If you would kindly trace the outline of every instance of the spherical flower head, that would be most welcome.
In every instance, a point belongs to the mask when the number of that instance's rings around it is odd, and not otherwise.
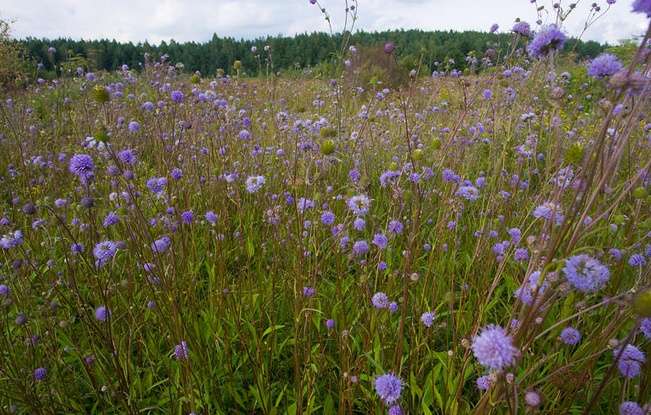
[[[597,260],[586,254],[581,254],[567,258],[563,272],[572,287],[584,293],[591,293],[595,292],[604,286],[609,279],[609,271],[607,267]]]
[[[180,343],[175,346],[174,355],[177,360],[187,360],[189,356],[189,351],[188,346],[186,341],[181,341]]]
[[[137,160],[136,154],[134,150],[130,149],[126,149],[121,151],[118,153],[118,159],[123,163],[127,165],[132,166],[136,164]]]
[[[335,325],[335,320],[331,319],[327,319],[325,324],[326,324],[327,329],[330,330],[334,329]]]
[[[74,154],[71,158],[69,162],[69,171],[73,174],[83,179],[89,178],[93,176],[95,167],[93,160],[91,156],[86,154]]]
[[[619,415],[644,415],[644,411],[636,402],[630,401],[625,401],[620,405],[619,410]]]
[[[576,329],[572,327],[566,327],[561,331],[560,338],[563,343],[567,345],[575,345],[579,343],[581,339],[581,333]]]
[[[177,104],[182,102],[184,98],[184,96],[183,92],[176,90],[171,92],[171,98],[173,102],[177,103]]]
[[[350,210],[357,216],[363,216],[367,214],[369,210],[370,206],[370,202],[369,198],[365,195],[359,195],[351,197],[349,200],[348,198],[347,204]]]
[[[0,284],[0,297],[8,297],[10,293],[10,288],[6,285],[4,284]]]
[[[387,247],[388,243],[388,239],[384,234],[378,233],[374,235],[374,237],[372,243],[380,249],[383,250]]]
[[[395,44],[392,42],[386,42],[383,49],[385,53],[389,55],[393,53],[395,49]]]
[[[632,6],[632,10],[633,12],[646,14],[647,18],[651,18],[651,0],[635,0]]]
[[[530,274],[530,275],[520,288],[517,289],[514,294],[516,298],[517,298],[525,304],[530,305],[533,303],[534,297],[540,299],[549,285],[548,281],[544,278],[541,282],[540,279],[541,271],[536,271]]]
[[[374,307],[378,309],[382,309],[390,307],[389,306],[389,299],[387,295],[383,292],[376,292],[372,297],[371,301]]]
[[[109,315],[109,311],[107,307],[103,305],[99,306],[95,309],[95,316],[96,320],[103,322],[105,322],[107,319]]]
[[[494,325],[490,325],[482,329],[481,333],[473,338],[472,347],[473,353],[481,365],[490,369],[499,370],[514,364],[519,353],[517,348],[513,344],[513,340],[511,336],[507,335],[505,331],[502,327]]]
[[[400,221],[396,220],[391,220],[388,225],[388,231],[394,234],[400,234],[403,232],[404,226]]]
[[[480,376],[482,377],[477,378],[476,383],[477,388],[481,391],[485,391],[489,389],[491,385],[491,380],[490,376],[486,375]]]
[[[619,71],[624,67],[617,57],[611,54],[607,53],[603,53],[590,62],[588,66],[588,75],[594,78],[605,78],[613,75]]]
[[[389,408],[388,415],[403,415],[403,412],[400,406],[398,405],[394,405]]]
[[[128,123],[128,130],[133,133],[138,132],[140,129],[140,123],[134,120]]]
[[[316,293],[316,289],[312,287],[306,287],[303,287],[303,296],[307,298],[309,298],[313,297]]]
[[[194,215],[192,211],[190,210],[189,210],[181,213],[181,219],[183,224],[191,224],[194,218]]]
[[[421,315],[420,320],[425,327],[430,328],[432,327],[435,317],[435,312],[431,312],[427,311],[429,312],[425,312]]]
[[[499,29],[499,25],[496,23],[494,23],[490,28],[490,33],[495,33]]]
[[[539,393],[534,391],[527,391],[525,394],[525,402],[528,406],[533,408],[538,407],[541,403],[541,399]]]
[[[109,212],[105,218],[104,217],[103,225],[106,229],[107,228],[114,225],[118,223],[120,219],[118,214],[115,212]]]
[[[265,183],[265,179],[264,176],[251,176],[246,179],[246,189],[248,193],[255,193],[261,189]]]
[[[554,51],[562,49],[566,40],[566,36],[557,26],[553,24],[543,28],[542,30],[536,34],[534,38],[527,47],[527,51],[531,57],[537,58],[541,58]]]
[[[365,227],[366,223],[366,221],[362,218],[356,218],[353,222],[353,228],[358,231],[363,231]]]
[[[635,378],[640,374],[641,366],[645,363],[646,359],[645,354],[636,347],[630,344],[627,344],[622,351],[617,365],[621,375],[627,378]],[[612,352],[615,358],[620,355],[621,348],[617,348]]]
[[[335,216],[333,212],[329,211],[324,211],[321,216],[321,220],[322,224],[326,225],[330,225],[334,224],[335,218]]]
[[[643,318],[640,323],[640,330],[647,340],[651,340],[651,318]]]
[[[153,177],[149,179],[148,179],[146,183],[146,185],[151,192],[157,195],[160,195],[165,189],[166,184],[167,186],[167,178],[163,177]]]
[[[353,245],[352,251],[355,256],[362,256],[366,254],[369,250],[369,246],[367,242],[364,240],[357,240]]]
[[[47,374],[47,369],[43,367],[38,367],[40,368],[35,369],[33,374],[35,381],[39,382],[44,380],[46,378]]]
[[[456,193],[456,195],[470,201],[474,201],[478,199],[479,197],[479,190],[475,187],[471,185],[466,185],[468,186],[460,186]]]
[[[512,33],[513,32],[520,35],[525,37],[529,37],[531,34],[531,29],[529,23],[528,23],[524,21],[520,21],[516,23],[515,23],[512,29]]]
[[[218,217],[216,213],[212,211],[209,211],[205,213],[205,218],[211,225],[215,225],[218,219]]]
[[[93,249],[93,254],[96,259],[96,266],[102,267],[111,261],[116,254],[118,249],[118,245],[113,241],[109,240],[97,243]]]
[[[632,255],[631,255],[628,260],[628,264],[633,267],[644,267],[646,264],[646,258],[641,254],[637,253]]]
[[[402,387],[402,383],[400,379],[392,373],[387,373],[376,378],[374,384],[376,393],[385,404],[390,405],[394,403],[400,399]]]
[[[169,248],[171,244],[171,238],[167,236],[164,236],[156,240],[151,244],[151,248],[154,253],[162,253],[166,252]]]

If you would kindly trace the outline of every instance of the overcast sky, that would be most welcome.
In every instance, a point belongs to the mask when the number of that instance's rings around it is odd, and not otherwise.
[[[125,41],[158,43],[162,40],[193,41],[207,41],[215,32],[220,36],[232,36],[238,38],[253,38],[264,35],[290,35],[307,31],[327,31],[328,27],[317,7],[310,4],[308,0],[0,0],[0,17],[14,20],[13,35],[20,38],[28,36],[49,38],[64,37],[91,39],[106,38]],[[532,23],[537,19],[535,9],[528,0],[359,0],[359,18],[357,28],[369,31],[404,28],[418,28],[426,30],[469,29],[486,30],[494,23],[499,23],[501,30],[508,30],[517,16]],[[582,38],[614,43],[619,40],[643,33],[648,23],[644,16],[630,12],[632,0],[618,0],[608,13],[590,28]],[[567,21],[567,31],[574,36],[579,34],[584,23],[587,9],[594,0],[580,0],[576,15]],[[322,4],[331,13],[335,30],[342,29],[344,0],[322,0]],[[552,0],[538,0],[539,4],[551,7]],[[605,0],[596,0],[605,7]],[[564,4],[570,4],[569,0],[560,0]]]

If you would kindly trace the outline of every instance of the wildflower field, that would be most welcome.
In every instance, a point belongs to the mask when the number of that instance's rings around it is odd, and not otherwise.
[[[35,82],[25,90],[0,93],[0,371],[0,412],[28,414],[600,414],[645,415],[651,405],[651,54],[647,34],[627,60],[607,53],[587,62],[575,62],[561,51],[566,36],[560,24],[535,28],[518,21],[507,53],[476,58],[470,71],[442,69],[431,76],[414,68],[398,86],[368,78],[355,66],[356,46],[344,43],[333,79],[256,76],[188,74],[164,57],[144,56],[142,68],[92,73],[81,66],[73,76]],[[273,62],[273,48],[251,50],[265,66]],[[399,52],[389,41],[382,49],[388,62]],[[637,11],[651,16],[651,3],[636,0]]]

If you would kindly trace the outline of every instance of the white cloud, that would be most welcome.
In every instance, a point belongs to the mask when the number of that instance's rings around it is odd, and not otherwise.
[[[207,41],[215,32],[220,36],[232,36],[238,38],[252,38],[265,35],[291,35],[296,33],[328,30],[328,26],[316,6],[310,4],[307,0],[45,0],[3,0],[0,16],[15,19],[14,35],[18,37],[36,37],[105,38],[137,42],[148,40],[155,43],[173,38],[178,41]],[[357,28],[368,31],[403,28],[417,28],[425,30],[486,30],[493,23],[498,23],[503,30],[508,30],[517,16],[533,23],[537,19],[535,8],[526,0],[360,0]],[[584,39],[613,42],[643,33],[648,23],[646,17],[630,13],[632,0],[619,0],[604,17],[595,23],[584,35]],[[566,24],[569,33],[576,36],[581,32],[585,17],[592,1],[583,1]],[[323,4],[331,14],[335,30],[342,30],[344,0],[322,0]],[[538,4],[551,5],[551,0],[539,0]],[[549,17],[543,16],[543,20],[550,21]]]

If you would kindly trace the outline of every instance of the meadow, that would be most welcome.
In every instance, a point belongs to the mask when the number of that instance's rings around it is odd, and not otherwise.
[[[534,33],[520,21],[509,32],[511,49],[504,55],[469,56],[471,69],[457,72],[451,62],[433,74],[414,69],[394,78],[395,45],[386,43],[374,71],[359,63],[357,47],[344,43],[333,78],[265,76],[240,77],[238,60],[230,74],[189,74],[165,57],[144,56],[142,68],[95,73],[81,66],[70,76],[34,82],[23,90],[1,92],[0,117],[0,412],[27,414],[605,414],[642,415],[651,412],[651,110],[651,56],[648,31],[633,54],[624,59],[607,53],[587,62],[576,62],[559,51],[566,37],[557,26],[542,26]],[[250,51],[263,66],[273,62],[273,48]],[[640,10],[651,16],[650,2],[637,0]]]

